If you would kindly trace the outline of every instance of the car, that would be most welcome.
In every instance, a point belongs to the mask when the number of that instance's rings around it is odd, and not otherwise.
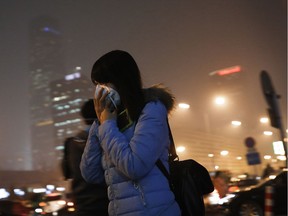
[[[259,179],[255,178],[248,178],[244,179],[240,179],[232,182],[228,185],[228,191],[231,192],[237,192],[243,190],[244,190],[248,187],[252,186],[253,185],[257,185],[259,183]]]
[[[270,200],[268,203],[272,204],[272,211],[275,215],[287,215],[287,173],[288,169],[284,169],[279,172],[272,175],[262,180],[259,184],[245,188],[245,189],[237,192],[229,193],[215,204],[214,203],[213,209],[217,211],[219,215],[240,216],[263,216],[265,213],[265,199],[269,198],[270,194],[266,193],[268,188],[273,188],[272,197],[272,203]]]

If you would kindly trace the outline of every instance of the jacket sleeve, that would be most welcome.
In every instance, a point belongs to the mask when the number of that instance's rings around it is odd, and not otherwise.
[[[123,174],[132,179],[138,179],[146,175],[155,166],[155,162],[160,158],[163,153],[168,153],[168,146],[169,141],[167,124],[166,120],[167,116],[167,111],[165,107],[160,101],[147,103],[140,116],[135,128],[134,134],[130,141],[119,131],[115,121],[109,120],[99,126],[99,138],[103,149],[117,169],[123,173]]]
[[[82,156],[80,165],[81,173],[83,177],[87,182],[94,183],[103,183],[104,181],[104,171],[101,164],[102,150],[97,137],[98,123],[94,122],[91,127],[89,133],[89,134],[85,148],[83,153]]]

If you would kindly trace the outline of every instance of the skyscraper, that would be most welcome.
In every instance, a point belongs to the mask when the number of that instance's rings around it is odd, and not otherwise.
[[[67,74],[61,79],[55,80],[50,83],[51,89],[52,109],[54,132],[54,146],[58,159],[62,159],[62,153],[64,141],[67,137],[75,136],[81,129],[84,130],[86,126],[83,121],[80,115],[81,106],[82,106],[84,102],[93,97],[93,92],[94,88],[91,82],[88,78],[81,74],[80,67],[77,67],[71,74]]]
[[[49,17],[38,17],[31,22],[29,37],[30,36],[29,70],[30,76],[30,86],[29,90],[30,94],[30,103],[31,137],[32,159],[33,169],[46,171],[53,170],[57,166],[55,163],[55,156],[54,145],[53,122],[51,110],[52,101],[50,91],[51,91],[50,86],[51,81],[65,75],[64,63],[63,62],[62,38],[57,20]]]

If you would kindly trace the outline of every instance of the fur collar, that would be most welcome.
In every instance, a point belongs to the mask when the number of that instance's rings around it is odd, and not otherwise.
[[[175,98],[172,94],[169,89],[161,84],[157,84],[159,85],[154,85],[149,88],[144,89],[143,92],[144,90],[145,103],[149,102],[154,101],[160,100],[165,106],[169,114],[174,108],[175,104]]]

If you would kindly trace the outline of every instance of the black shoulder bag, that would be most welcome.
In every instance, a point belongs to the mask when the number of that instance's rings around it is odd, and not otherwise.
[[[170,187],[173,192],[174,192],[175,198],[180,207],[182,212],[182,216],[205,216],[205,207],[204,203],[203,196],[210,193],[214,191],[214,186],[211,180],[209,173],[206,168],[197,162],[191,159],[180,161],[178,155],[177,155],[173,138],[169,124],[168,119],[167,120],[167,125],[168,123],[170,142],[169,157],[170,175],[159,158],[156,163],[156,164],[169,181]]]

